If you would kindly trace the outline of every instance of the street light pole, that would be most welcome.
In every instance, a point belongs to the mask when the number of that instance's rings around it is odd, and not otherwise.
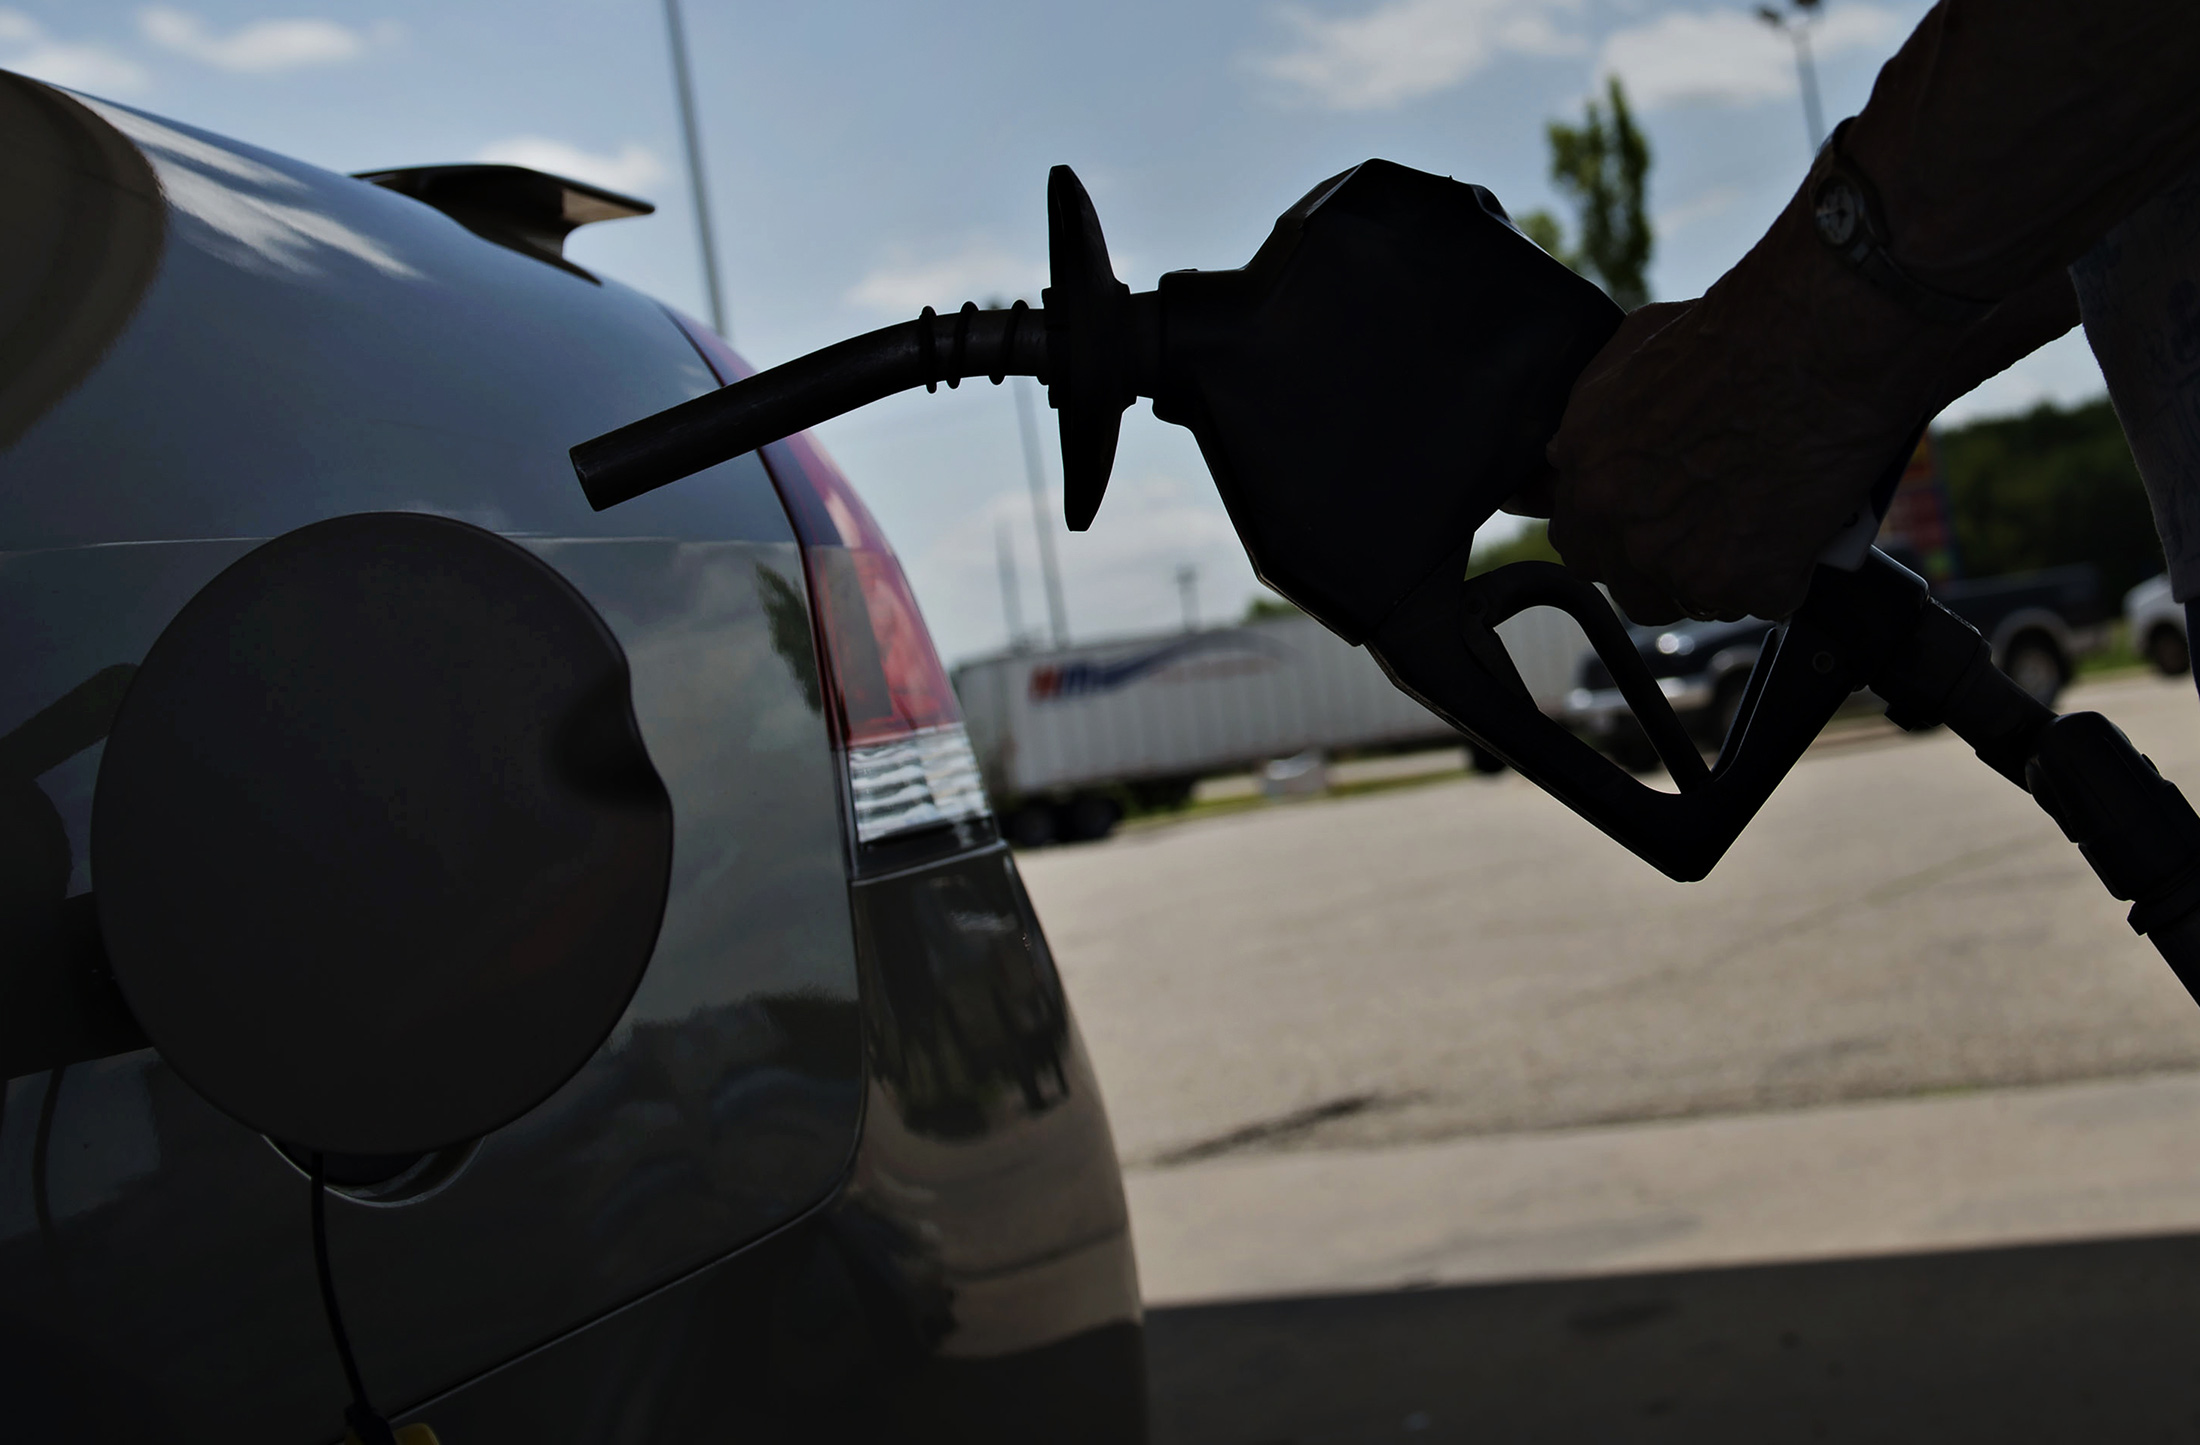
[[[1187,633],[1197,632],[1199,625],[1197,596],[1198,572],[1196,565],[1184,564],[1177,569],[1176,576],[1183,618],[1183,630]]]
[[[1826,133],[1807,24],[1799,23],[1788,28],[1796,50],[1799,81],[1805,112],[1806,124],[1813,155],[1823,144]]]
[[[1758,5],[1756,12],[1759,18],[1788,36],[1795,49],[1798,77],[1811,149],[1813,156],[1823,146],[1825,131],[1814,62],[1809,42],[1809,27],[1816,15],[1821,0],[1791,0],[1796,13],[1792,19],[1767,4]]]
[[[997,564],[1010,652],[1024,651],[1027,640],[1021,612],[1020,585],[1015,566],[1014,554],[1009,525],[1005,519],[1000,519],[996,527]]]
[[[712,325],[719,335],[731,340],[725,314],[707,196],[693,88],[679,0],[663,0],[695,215]]]
[[[1013,384],[1033,509],[1035,527],[1053,645],[1058,649],[1069,646],[1068,625],[1046,494],[1044,465],[1029,383],[1024,376],[1016,376]]]

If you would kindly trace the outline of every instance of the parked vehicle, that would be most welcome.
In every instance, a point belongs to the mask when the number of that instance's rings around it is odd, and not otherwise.
[[[2123,607],[2129,645],[2165,676],[2181,676],[2191,671],[2187,618],[2184,606],[2173,599],[2169,577],[2165,574],[2140,583],[2126,594]]]
[[[2108,645],[2111,614],[2098,569],[2088,564],[2076,564],[2005,576],[1951,581],[1935,587],[1934,596],[1988,638],[1995,664],[2044,704],[2051,705],[2074,674],[2076,661]]]
[[[562,256],[566,231],[647,205],[518,167],[435,167],[350,179],[181,125],[0,73],[11,282],[0,303],[0,856],[0,1384],[12,1439],[335,1440],[349,1399],[318,1289],[308,1204],[324,1205],[332,1275],[368,1391],[394,1419],[429,1423],[445,1441],[1143,1440],[1140,1304],[1118,1169],[1099,1092],[1038,924],[986,803],[956,704],[891,551],[848,483],[800,437],[601,517],[585,506],[566,457],[572,444],[710,389],[747,370],[714,334]],[[385,926],[383,894],[314,860],[376,849],[428,879],[493,879],[541,851],[559,865],[518,879],[540,902],[506,956],[469,957],[488,928],[469,884],[445,895],[449,957],[485,988],[520,988],[545,958],[587,968],[597,899],[633,865],[651,906],[638,986],[562,1087],[506,1125],[433,1154],[324,1154],[326,1192],[310,1187],[300,1149],[221,1109],[145,1005],[162,962],[133,846],[165,779],[113,773],[122,740],[171,730],[234,768],[221,786],[292,809],[294,777],[339,791],[501,722],[438,700],[467,695],[430,629],[408,669],[265,604],[204,657],[256,669],[269,690],[226,716],[280,746],[254,757],[210,717],[149,717],[132,702],[179,635],[333,535],[378,538],[391,573],[291,571],[302,596],[341,592],[368,634],[414,603],[407,538],[431,535],[496,569],[418,574],[489,600],[447,618],[453,631],[499,626],[505,574],[528,581],[615,663],[561,722],[520,717],[548,751],[497,756],[466,780],[600,803],[668,846],[570,868],[552,815],[517,857],[469,855],[474,821],[437,788],[385,794],[274,851],[230,855],[214,835],[164,855],[201,895],[173,902],[262,937],[250,962],[316,979],[321,955]],[[289,684],[376,666],[394,680],[350,700],[405,713],[433,736],[382,736]],[[329,1057],[281,990],[250,1001],[235,1031],[292,1051],[304,1086]],[[247,908],[265,868],[302,868],[328,885],[286,933]],[[487,1071],[487,1050],[419,1057],[422,1070]]]
[[[1989,639],[1995,664],[2044,704],[2051,705],[2073,674],[2076,660],[2105,645],[2105,615],[2097,569],[2081,564],[2001,577],[1954,581],[1933,588],[1935,597]],[[1735,718],[1748,674],[1773,623],[1752,618],[1734,622],[1681,621],[1666,627],[1629,627],[1629,635],[1671,705],[1704,748],[1716,750]],[[1601,659],[1585,651],[1562,715],[1587,737],[1630,767],[1655,767],[1656,756]]]
[[[1734,722],[1743,694],[1745,680],[1773,624],[1754,617],[1732,622],[1685,620],[1666,627],[1628,627],[1628,633],[1668,702],[1701,746],[1715,748]],[[1580,653],[1575,685],[1569,694],[1561,717],[1594,743],[1630,768],[1645,769],[1657,766],[1656,753],[1619,690],[1607,665],[1591,650]]]
[[[1201,777],[1240,770],[1286,756],[1460,742],[1458,734],[1394,686],[1367,652],[1349,645],[1309,617],[1298,615],[1230,627],[1131,638],[1048,652],[1010,652],[958,666],[953,675],[986,788],[1001,809],[1008,837],[1024,846],[1104,837],[1121,816],[1124,800],[1160,807],[1183,801]],[[1548,709],[1560,706],[1583,636],[1563,614],[1539,609],[1499,629],[1532,691]],[[1473,765],[1493,772],[1503,764],[1476,754]]]

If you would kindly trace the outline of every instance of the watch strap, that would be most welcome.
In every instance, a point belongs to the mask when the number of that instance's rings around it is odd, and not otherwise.
[[[1842,141],[1853,118],[1842,121],[1823,145],[1813,165],[1807,187],[1813,230],[1822,243],[1860,276],[1916,316],[1929,322],[1966,324],[1982,318],[1997,302],[1946,292],[1919,282],[1895,261],[1889,250],[1889,235],[1879,197],[1869,178],[1842,153]]]

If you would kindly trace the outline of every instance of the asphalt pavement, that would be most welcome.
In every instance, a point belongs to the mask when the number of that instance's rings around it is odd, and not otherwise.
[[[1152,1312],[1147,1327],[1155,1445],[1365,1445],[1372,1441],[1605,1445],[1779,1445],[1807,1440],[1912,1445],[2190,1441],[2200,1437],[2200,1378],[2191,1365],[2200,1327],[2200,1236],[2170,1236],[1965,1252],[1221,1303]]]
[[[1023,855],[1022,866],[1103,1082],[1120,1152],[1134,1169],[1285,1149],[1391,1146],[1446,1139],[2200,1068],[2200,1012],[2046,816],[1949,733],[1908,736],[1871,721],[1807,756],[1707,881],[1673,884],[1514,774],[1267,807]],[[2134,674],[2066,694],[2064,709],[2105,711],[2173,778],[2200,781],[2200,708],[2190,683]]]
[[[1145,829],[1020,860],[1099,1071],[1127,1176],[1151,1329],[1160,1440],[1856,1438],[2200,1438],[2200,1396],[2161,1339],[2199,1336],[2200,1208],[2200,1012],[2048,819],[1948,733],[1912,736],[1866,721],[1815,748],[1707,881],[1672,884],[1517,777],[1458,777],[1411,789],[1285,804]],[[2189,681],[2131,674],[2071,690],[2062,708],[2101,710],[2200,797],[2200,707]]]

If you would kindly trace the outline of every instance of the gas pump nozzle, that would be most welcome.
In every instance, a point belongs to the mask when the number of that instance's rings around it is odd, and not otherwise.
[[[1924,581],[1865,544],[1877,520],[1865,515],[1818,569],[1804,606],[1767,639],[1719,757],[1707,767],[1601,592],[1558,565],[1525,562],[1466,578],[1475,530],[1540,473],[1575,379],[1620,323],[1619,307],[1520,233],[1488,190],[1375,160],[1325,182],[1290,209],[1244,269],[1165,274],[1154,292],[1134,294],[1114,276],[1093,204],[1068,167],[1055,167],[1048,185],[1051,279],[1041,307],[932,314],[835,345],[575,447],[572,460],[591,503],[599,510],[903,389],[1015,374],[1044,380],[1060,423],[1068,526],[1088,528],[1106,491],[1123,410],[1145,396],[1158,417],[1191,429],[1259,577],[1349,642],[1366,646],[1398,687],[1670,877],[1705,877],[1851,692],[1872,686],[1902,727],[1948,726],[2053,815],[2198,997],[2200,989],[2200,818],[2109,723],[2089,713],[2059,719],[1997,670],[1979,633],[1932,600]],[[1536,605],[1573,615],[1621,688],[1679,791],[1652,789],[1537,709],[1494,628]],[[1896,459],[1875,500],[1882,511],[1903,458]]]

